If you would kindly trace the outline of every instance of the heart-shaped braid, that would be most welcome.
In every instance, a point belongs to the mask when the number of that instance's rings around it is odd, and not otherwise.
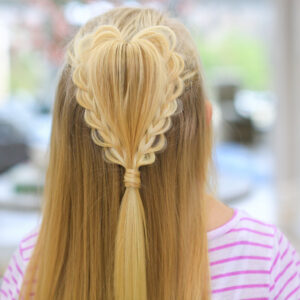
[[[184,65],[183,58],[175,51],[176,37],[174,33],[168,26],[153,26],[142,30],[134,34],[124,31],[120,32],[116,26],[99,26],[94,32],[83,35],[79,33],[69,54],[69,61],[73,69],[73,81],[77,88],[76,95],[77,102],[85,109],[84,114],[85,121],[91,129],[91,135],[94,142],[103,148],[105,160],[111,163],[119,164],[125,168],[124,182],[126,189],[122,199],[116,237],[115,254],[114,287],[116,300],[147,300],[146,262],[147,248],[147,234],[144,210],[139,191],[141,184],[139,167],[151,164],[155,161],[155,153],[163,149],[166,144],[165,132],[171,127],[171,118],[178,109],[178,98],[183,91],[184,83],[182,76]]]
[[[153,118],[153,119],[140,142],[138,150],[135,156],[134,162],[136,163],[137,167],[145,165],[152,164],[155,160],[155,152],[160,151],[165,145],[165,137],[164,133],[171,127],[171,116],[176,112],[178,105],[177,98],[182,93],[184,84],[183,80],[180,76],[184,68],[184,61],[174,50],[176,43],[176,35],[168,27],[156,26],[148,29],[146,29],[135,36],[135,39],[143,40],[148,43],[151,42],[156,45],[161,54],[164,58],[166,62],[169,81],[166,87],[165,97]],[[156,139],[155,147],[153,144]],[[165,32],[166,35],[161,35]],[[169,40],[165,37],[169,37]]]
[[[98,102],[93,92],[92,82],[89,81],[89,72],[88,67],[92,68],[93,66],[89,66],[88,63],[92,64],[91,60],[93,59],[94,52],[100,50],[101,45],[108,43],[113,44],[121,41],[120,31],[116,27],[110,26],[102,26],[94,33],[74,40],[73,53],[69,50],[69,60],[74,69],[72,78],[74,83],[77,87],[76,96],[77,101],[84,109],[85,107],[84,117],[87,124],[91,129],[91,135],[94,142],[98,145],[104,147],[105,158],[110,162],[122,165],[124,168],[126,165],[124,155],[126,154],[121,150],[120,140],[117,135],[115,135],[112,128],[114,120],[107,118],[107,109],[104,103]]]
[[[152,121],[149,125],[139,143],[138,150],[134,155],[134,159],[130,162],[127,158],[129,158],[122,148],[122,137],[114,131],[116,119],[107,118],[107,108],[96,101],[88,76],[86,68],[87,62],[92,59],[95,52],[100,50],[102,44],[109,43],[111,47],[118,43],[127,43],[123,39],[119,30],[113,26],[102,26],[94,33],[74,42],[74,54],[69,54],[74,69],[73,76],[74,83],[78,87],[76,97],[79,104],[86,109],[84,114],[86,122],[92,130],[92,138],[97,145],[104,147],[105,155],[107,161],[121,165],[125,168],[130,168],[137,169],[141,166],[154,163],[155,157],[155,153],[163,148],[165,143],[164,133],[171,127],[171,117],[177,109],[177,97],[182,93],[183,87],[183,80],[180,76],[183,70],[184,65],[183,60],[174,50],[176,43],[176,39],[175,35],[168,27],[160,26],[155,26],[145,29],[134,36],[130,42],[137,44],[147,43],[154,51],[158,51],[165,61],[169,83],[166,86],[165,97],[158,107],[156,113],[153,117]],[[152,145],[156,139],[156,145]]]

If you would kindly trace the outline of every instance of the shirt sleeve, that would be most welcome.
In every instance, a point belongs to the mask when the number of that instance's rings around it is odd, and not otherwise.
[[[283,299],[288,300],[300,299],[300,259],[299,255],[283,233],[278,229],[276,227],[275,233],[275,237],[273,254],[273,258],[270,271],[271,282],[270,283],[270,291],[271,299],[275,300],[279,300]]]
[[[7,268],[2,279],[2,283],[0,291],[0,300],[17,300],[19,295],[24,273],[24,267],[23,260],[21,255],[20,248],[18,248],[14,253],[11,259],[10,260]]]
[[[2,279],[2,284],[0,290],[0,300],[18,300],[23,281],[24,273],[25,275],[26,268],[30,259],[36,243],[39,232],[39,225],[28,233],[20,243],[18,249],[14,252],[12,257],[10,260],[7,268]]]

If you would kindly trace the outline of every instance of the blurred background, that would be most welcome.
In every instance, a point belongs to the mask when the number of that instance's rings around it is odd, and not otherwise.
[[[153,7],[177,17],[189,28],[196,42],[201,59],[207,92],[214,108],[213,122],[215,133],[214,159],[217,173],[217,192],[220,199],[231,206],[245,210],[256,217],[280,226],[300,252],[300,157],[300,119],[298,115],[300,108],[298,97],[300,90],[299,80],[300,74],[300,0],[182,0],[130,1],[4,0],[0,0],[0,222],[0,277],[11,255],[24,235],[39,223],[41,198],[47,164],[47,154],[51,125],[51,113],[56,85],[66,45],[76,30],[90,18],[119,5]]]

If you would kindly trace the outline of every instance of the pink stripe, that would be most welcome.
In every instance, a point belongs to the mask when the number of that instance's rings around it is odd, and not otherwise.
[[[245,227],[241,228],[234,228],[228,231],[227,233],[234,232],[245,231],[253,233],[264,236],[273,237],[274,237],[274,234],[267,233],[255,230],[248,228]]]
[[[276,284],[277,282],[280,278],[292,264],[293,263],[293,259],[292,261],[289,261],[291,262],[287,265],[286,266],[277,276],[274,281],[275,281]]]
[[[290,263],[286,265],[286,267],[281,271],[283,272],[280,272],[277,276],[274,281],[275,283],[270,287],[270,291],[272,291],[274,289],[275,285],[280,278],[292,264],[294,261],[292,261],[294,260],[290,261]]]
[[[299,266],[300,265],[300,261],[297,261],[296,264],[296,266]]]
[[[264,298],[246,298],[244,299],[243,297],[243,300],[269,300],[269,298],[268,298],[262,297]]]
[[[274,261],[271,267],[270,272],[271,274],[279,258],[280,253],[278,252]]]
[[[247,270],[245,271],[238,271],[226,273],[216,275],[211,277],[212,280],[216,279],[221,278],[232,276],[243,274],[269,274],[269,271],[265,270]]]
[[[18,283],[15,277],[12,275],[11,277],[14,283],[17,285]]]
[[[23,253],[20,248],[19,246],[19,253],[22,260],[23,262],[24,260],[24,258]]]
[[[13,270],[11,266],[10,264],[8,267],[8,269],[12,274]]]
[[[269,289],[270,293],[274,288],[275,286],[275,282]]]
[[[252,218],[246,217],[244,217],[240,219],[241,221],[244,220],[250,221],[255,223],[269,227],[274,228],[274,225],[268,224],[258,220]]]
[[[283,234],[282,232],[279,240],[279,245],[280,245],[283,239]]]
[[[24,248],[20,248],[20,251],[23,252],[27,250],[31,249],[35,247],[35,244],[28,246]]]
[[[6,297],[8,297],[8,294],[4,291],[6,290],[0,289],[0,293],[1,293]]]
[[[3,276],[3,280],[7,283],[10,284],[10,281],[7,277]]]
[[[29,261],[31,257],[27,257],[22,259],[25,261]]]
[[[244,241],[240,241],[238,242],[237,242],[225,244],[224,245],[209,249],[208,252],[211,252],[219,250],[226,248],[242,245],[247,245],[260,247],[272,249],[273,247],[269,245],[259,243]]]
[[[289,283],[296,277],[297,273],[296,271],[286,282],[280,290],[279,292],[274,299],[275,300],[279,299],[278,298]]]
[[[300,286],[299,286],[296,288],[289,294],[288,293],[287,297],[284,299],[287,300],[299,290]]]
[[[286,249],[282,255],[281,258],[282,261],[283,259],[287,253],[290,247],[290,245],[289,243]]]
[[[34,233],[28,236],[21,241],[21,243],[25,242],[31,239],[32,238],[37,236],[38,234],[38,232],[37,232],[35,233]]]
[[[267,284],[252,284],[250,285],[246,285],[232,286],[220,289],[213,290],[212,292],[213,294],[223,292],[234,290],[240,289],[244,289],[261,288],[266,288],[270,286]]]
[[[267,261],[271,260],[270,257],[253,256],[235,256],[237,257],[233,257],[217,261],[211,262],[210,265],[211,266],[218,264],[220,264],[233,261],[241,260],[245,259],[258,260],[263,260]]]
[[[18,264],[16,259],[14,255],[13,258],[13,259],[17,270],[20,274],[23,278],[23,276],[24,275],[19,265]]]

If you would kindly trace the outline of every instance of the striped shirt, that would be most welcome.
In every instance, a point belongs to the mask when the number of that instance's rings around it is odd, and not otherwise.
[[[264,223],[250,216],[245,212],[241,210],[236,210],[231,220],[222,226],[207,233],[208,238],[212,297],[213,300],[234,300],[232,299],[257,300],[270,299],[277,300],[300,299],[300,258],[297,252],[289,242],[286,237],[276,226]],[[17,299],[19,294],[25,270],[32,253],[38,234],[38,230],[34,230],[31,234],[27,235],[21,242],[19,247],[13,255],[3,278],[2,286],[0,290],[0,300],[9,300]]]

